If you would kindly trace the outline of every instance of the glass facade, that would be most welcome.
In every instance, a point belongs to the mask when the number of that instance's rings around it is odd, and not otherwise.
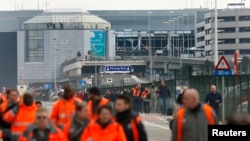
[[[25,57],[25,62],[44,62],[44,31],[42,30],[38,30],[34,31],[26,31],[26,40]]]
[[[96,29],[109,29],[110,27],[110,23],[94,15],[87,13],[44,13],[44,14],[37,16],[23,23],[23,30],[77,30]]]

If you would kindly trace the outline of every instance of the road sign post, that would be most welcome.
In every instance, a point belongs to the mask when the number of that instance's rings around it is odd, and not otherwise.
[[[228,63],[228,62],[224,56],[222,56],[219,61],[215,68],[214,75],[218,76],[222,76],[222,122],[226,121],[225,120],[225,101],[224,103],[225,95],[224,91],[225,89],[225,77],[223,76],[231,76],[233,74],[230,66]]]

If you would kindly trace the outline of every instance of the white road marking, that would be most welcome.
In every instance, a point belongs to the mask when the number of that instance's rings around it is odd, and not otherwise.
[[[170,130],[170,128],[166,126],[164,126],[150,122],[143,120],[142,122],[143,124],[152,126],[163,129],[168,130]]]

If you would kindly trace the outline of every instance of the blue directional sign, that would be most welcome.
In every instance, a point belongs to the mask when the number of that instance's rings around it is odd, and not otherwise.
[[[106,66],[106,71],[130,71],[130,66]]]
[[[80,86],[82,87],[86,87],[86,80],[80,80]]]
[[[52,84],[43,84],[43,88],[46,89],[52,89]]]
[[[232,70],[215,70],[214,73],[214,75],[221,76],[226,76],[233,75]]]

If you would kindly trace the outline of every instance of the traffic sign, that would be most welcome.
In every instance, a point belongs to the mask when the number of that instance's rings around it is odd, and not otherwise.
[[[229,64],[228,63],[228,62],[224,56],[222,56],[219,61],[215,68],[215,70],[231,70],[231,68]]]
[[[86,87],[86,80],[80,80],[80,86],[82,87]]]
[[[214,75],[221,76],[228,76],[232,75],[232,70],[215,70],[214,73]]]

